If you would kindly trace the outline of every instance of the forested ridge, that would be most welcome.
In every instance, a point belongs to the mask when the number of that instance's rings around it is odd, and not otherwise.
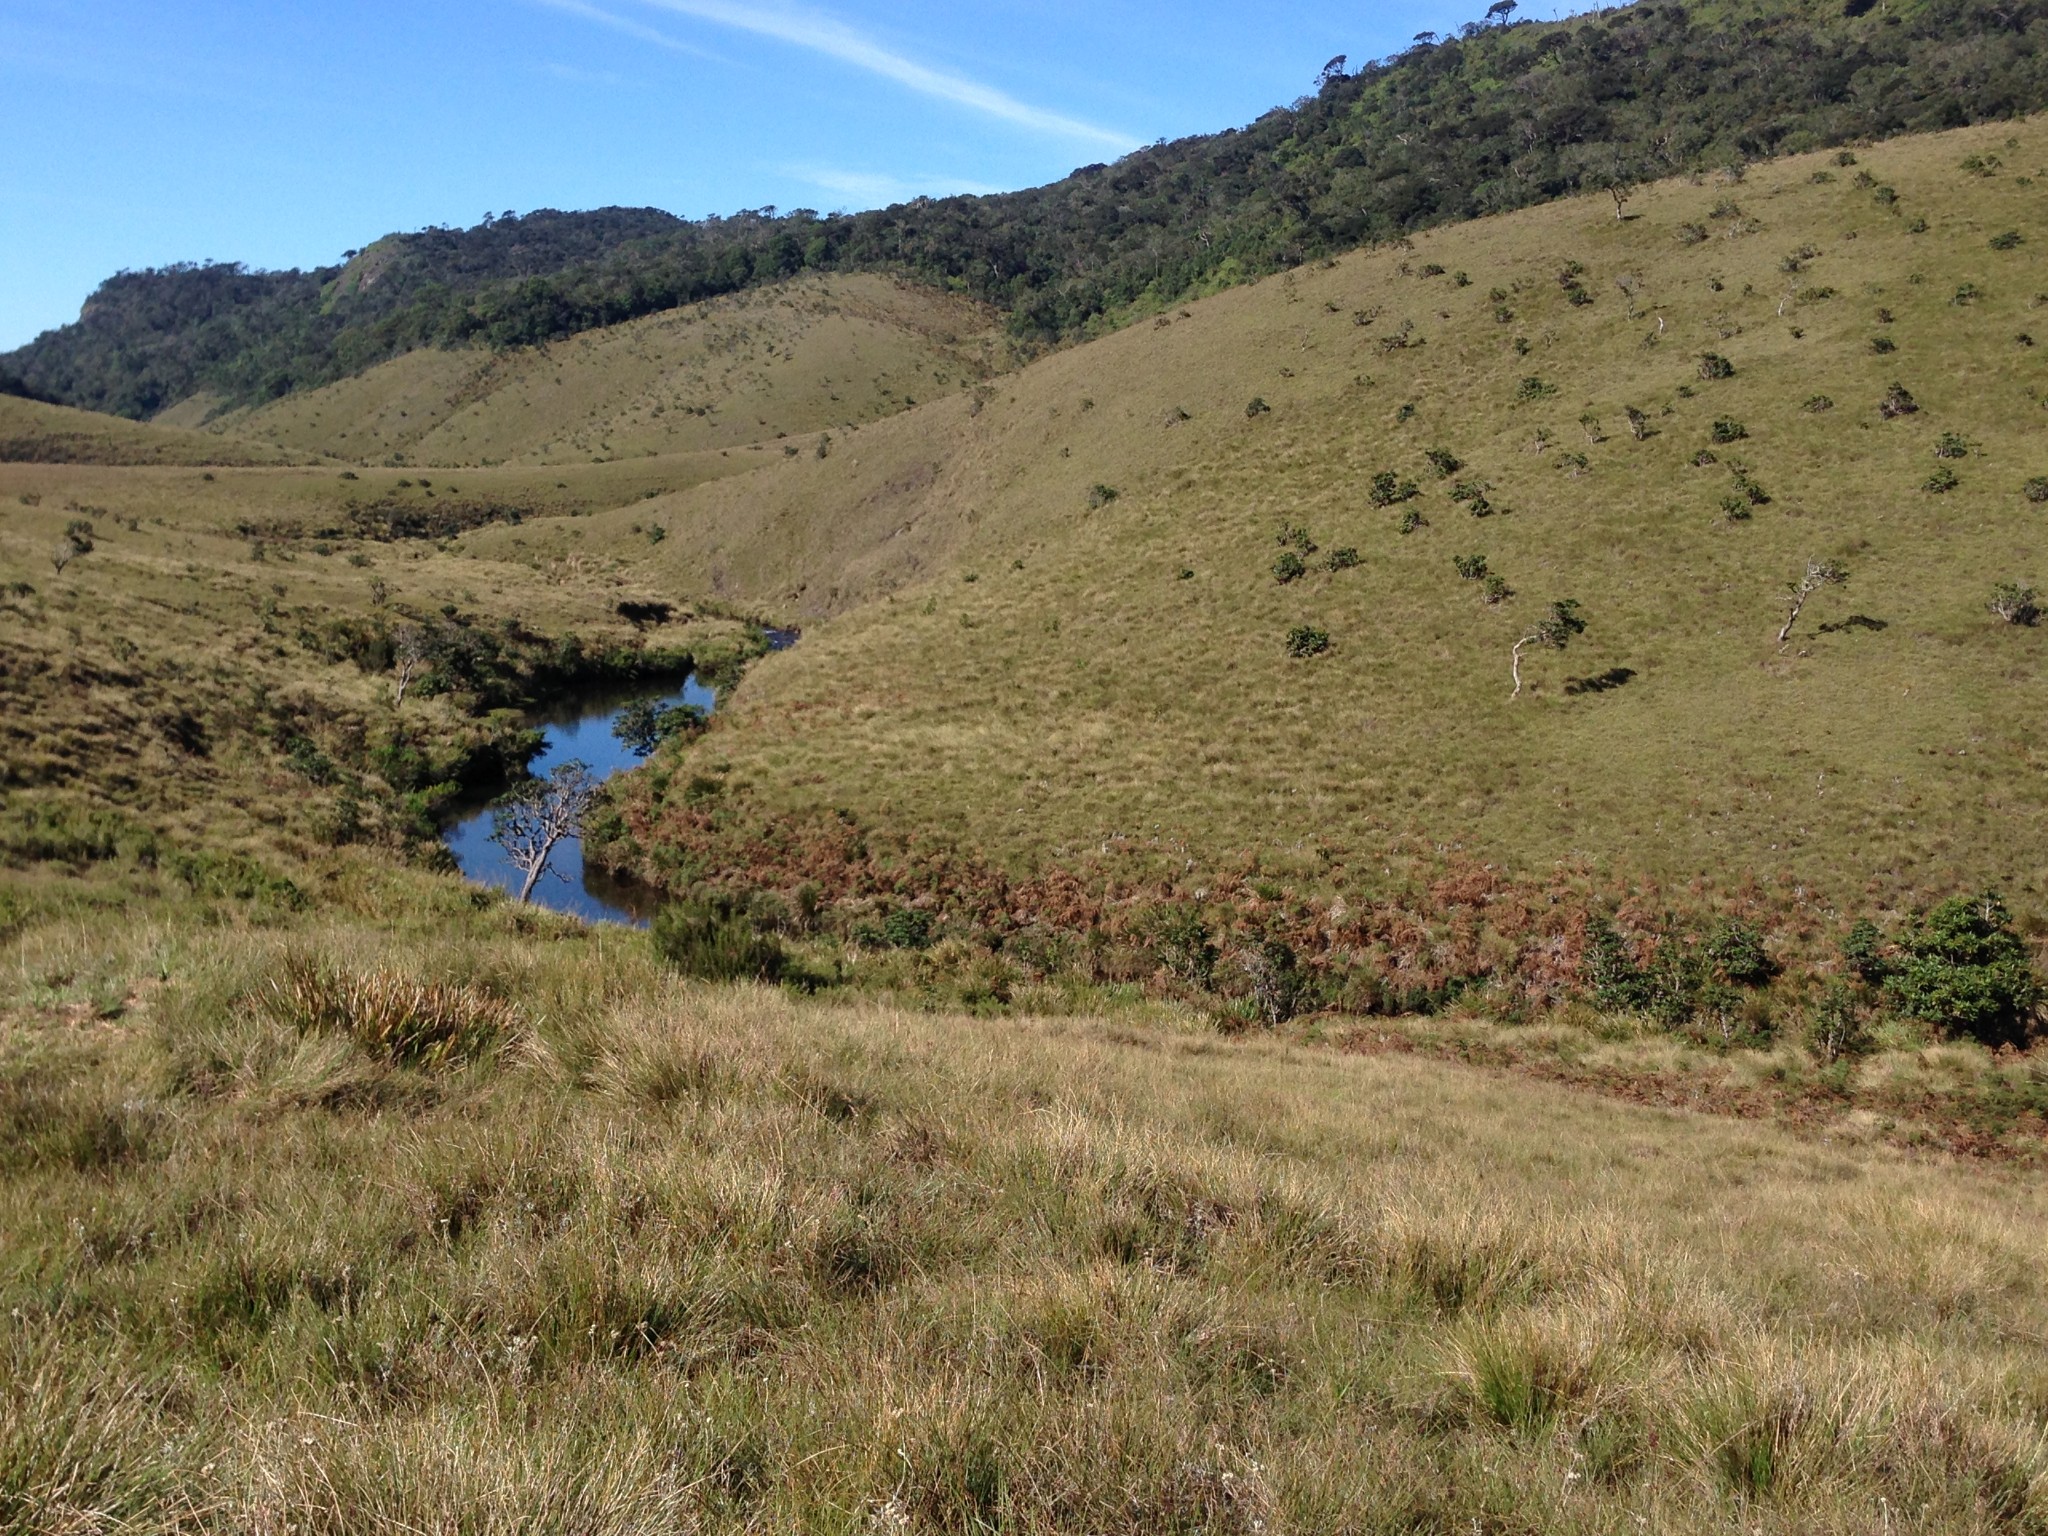
[[[1317,92],[1242,129],[1154,145],[1047,186],[1003,195],[925,199],[855,216],[766,209],[695,222],[650,209],[546,212],[385,238],[336,268],[263,274],[226,263],[118,274],[94,293],[79,321],[0,359],[10,389],[140,418],[203,390],[245,404],[330,382],[415,347],[531,345],[809,271],[887,271],[946,286],[1000,306],[1020,339],[1039,344],[1085,334],[1155,305],[1424,227],[1513,209],[1580,191],[1819,147],[2024,115],[2048,105],[2048,0],[1735,4],[1651,2],[1563,22],[1469,26],[1353,72],[1328,71]]]

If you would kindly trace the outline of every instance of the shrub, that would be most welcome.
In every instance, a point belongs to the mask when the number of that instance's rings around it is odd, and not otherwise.
[[[1532,403],[1556,394],[1557,388],[1539,376],[1525,376],[1517,386],[1515,397],[1516,403]]]
[[[1840,942],[1839,948],[1844,966],[1861,982],[1870,986],[1880,986],[1890,973],[1890,965],[1885,953],[1886,945],[1882,934],[1875,923],[1866,918],[1856,922]]]
[[[1727,920],[1716,926],[1709,935],[1704,946],[1707,958],[1725,981],[1735,986],[1756,987],[1768,983],[1777,972],[1778,966],[1769,956],[1762,934],[1752,925],[1736,920]]]
[[[1331,642],[1328,632],[1320,627],[1309,625],[1299,625],[1290,630],[1286,638],[1285,645],[1287,655],[1294,659],[1305,659],[1325,653],[1330,647]]]
[[[1719,456],[1709,449],[1702,449],[1692,457],[1691,463],[1696,467],[1709,467],[1719,462]]]
[[[1994,614],[2009,625],[2032,626],[2040,619],[2040,611],[2034,587],[2007,582],[1996,586],[1989,608]]]
[[[1851,989],[1840,982],[1830,982],[1808,1016],[1806,1038],[1807,1047],[1824,1066],[1865,1054],[1870,1050],[1873,1043]]]
[[[1440,477],[1449,477],[1463,467],[1462,461],[1447,449],[1438,447],[1427,450],[1425,456]]]
[[[2048,477],[2035,477],[2026,482],[2022,492],[2029,502],[2037,504],[2048,504]]]
[[[1091,510],[1100,508],[1117,500],[1120,494],[1116,488],[1105,484],[1099,483],[1091,487],[1088,496],[1088,504]]]
[[[922,950],[929,947],[933,940],[932,921],[929,913],[916,908],[898,907],[887,914],[880,926],[881,941],[886,947],[902,950]]]
[[[1453,563],[1460,577],[1466,580],[1483,580],[1488,573],[1488,559],[1483,555],[1453,556]]]
[[[1420,494],[1419,488],[1414,482],[1400,479],[1393,471],[1383,471],[1374,475],[1370,485],[1369,496],[1374,506],[1384,508],[1412,499]]]
[[[1266,939],[1246,948],[1236,958],[1249,983],[1252,1003],[1260,1020],[1270,1027],[1277,1027],[1297,1015],[1306,999],[1307,981],[1294,950],[1282,940]]]
[[[1726,418],[1714,420],[1711,429],[1711,438],[1714,443],[1724,445],[1739,441],[1748,437],[1746,426],[1741,422]]]
[[[1723,356],[1715,353],[1706,353],[1701,355],[1698,364],[1698,377],[1703,381],[1723,380],[1734,376],[1736,371],[1732,363]]]
[[[1695,246],[1706,242],[1710,236],[1705,226],[1694,222],[1684,222],[1677,227],[1676,235],[1681,244],[1688,246]]]
[[[1206,991],[1213,985],[1215,968],[1220,955],[1199,907],[1189,903],[1175,903],[1162,908],[1152,921],[1151,945],[1162,967],[1185,984]]]
[[[1936,470],[1923,485],[1923,490],[1931,494],[1945,494],[1959,487],[1960,479],[1953,470],[1944,465]]]
[[[1409,534],[1426,525],[1427,521],[1419,509],[1409,508],[1403,513],[1398,530],[1403,535]]]
[[[1305,563],[1299,555],[1290,550],[1278,557],[1272,568],[1275,580],[1282,585],[1289,584],[1303,576],[1307,569]]]
[[[1983,296],[1982,291],[1973,283],[1964,283],[1958,287],[1950,301],[1951,307],[1970,307]]]
[[[1891,207],[1899,200],[1899,195],[1894,187],[1887,185],[1880,185],[1875,188],[1872,193],[1873,200],[1880,206]]]
[[[1887,336],[1879,336],[1872,339],[1869,345],[1870,351],[1875,355],[1889,355],[1897,352],[1897,344],[1893,339]]]
[[[1316,552],[1317,546],[1306,528],[1296,525],[1287,525],[1282,528],[1277,536],[1277,542],[1284,547],[1305,555]]]
[[[1951,898],[1928,912],[1902,942],[1904,956],[1886,983],[1887,994],[1899,1011],[1956,1034],[1990,1045],[2023,1042],[2044,993],[2021,938],[2011,930],[2009,913],[1996,893],[1986,893],[1974,898]]]
[[[1736,490],[1753,506],[1769,505],[1773,497],[1746,470],[1738,468],[1734,475]]]
[[[1325,564],[1327,569],[1333,573],[1356,567],[1362,562],[1359,553],[1354,547],[1344,546],[1333,549],[1326,558]]]
[[[1824,394],[1816,394],[1808,398],[1802,405],[1802,410],[1810,414],[1822,414],[1832,410],[1835,406],[1832,398]]]
[[[1245,412],[1247,419],[1252,419],[1262,415],[1270,413],[1271,408],[1262,397],[1255,397],[1246,405]]]
[[[651,926],[651,942],[658,958],[685,976],[712,981],[778,980],[787,966],[787,957],[780,941],[760,930],[744,904],[729,896],[720,894],[668,905],[658,911]]]
[[[1917,413],[1919,408],[1913,396],[1902,384],[1894,382],[1887,390],[1879,405],[1880,414],[1885,419],[1889,420]]]
[[[1482,597],[1487,606],[1496,606],[1510,599],[1516,594],[1506,580],[1497,573],[1488,572],[1483,579]]]
[[[1731,522],[1744,522],[1752,520],[1754,515],[1753,509],[1746,499],[1732,495],[1722,498],[1720,504],[1725,520]]]
[[[1967,439],[1954,432],[1944,432],[1938,440],[1934,450],[1935,456],[1940,459],[1950,460],[1966,458],[1970,451],[1970,445]]]
[[[2009,230],[1990,238],[1989,245],[1992,250],[2004,252],[2016,249],[2024,243],[2024,237],[2016,230]]]

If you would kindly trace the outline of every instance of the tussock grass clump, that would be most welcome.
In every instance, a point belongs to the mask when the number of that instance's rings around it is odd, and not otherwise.
[[[470,1062],[509,1044],[521,1032],[517,1013],[508,1003],[465,986],[423,982],[386,971],[353,973],[304,954],[291,954],[256,999],[268,1016],[307,1035],[335,1035],[349,1040],[374,1059],[396,1066],[429,1069]]]

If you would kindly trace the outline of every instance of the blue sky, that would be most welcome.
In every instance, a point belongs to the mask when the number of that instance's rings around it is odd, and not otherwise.
[[[1363,61],[1480,15],[1483,0],[1349,4],[1248,0],[978,0],[368,0],[0,0],[0,86],[10,144],[0,171],[0,350],[73,318],[90,289],[113,271],[195,259],[240,260],[259,267],[317,266],[392,230],[476,222],[485,212],[648,204],[691,216],[762,206],[860,209],[915,195],[1036,185],[1141,143],[1240,124],[1303,93],[1332,54]]]

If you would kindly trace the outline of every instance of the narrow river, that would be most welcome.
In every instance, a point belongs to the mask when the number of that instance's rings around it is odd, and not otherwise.
[[[641,761],[615,736],[613,728],[624,707],[650,697],[666,705],[689,703],[710,712],[716,705],[715,691],[692,676],[681,685],[584,697],[535,714],[530,722],[543,730],[545,745],[530,767],[535,777],[544,777],[555,765],[580,759],[601,780],[638,766]],[[557,847],[550,868],[532,893],[535,904],[589,921],[646,926],[654,912],[650,892],[608,879],[602,871],[585,869],[581,840],[571,839]],[[444,829],[443,839],[465,878],[516,895],[522,880],[498,845],[489,840],[493,825],[489,806],[471,808]]]

